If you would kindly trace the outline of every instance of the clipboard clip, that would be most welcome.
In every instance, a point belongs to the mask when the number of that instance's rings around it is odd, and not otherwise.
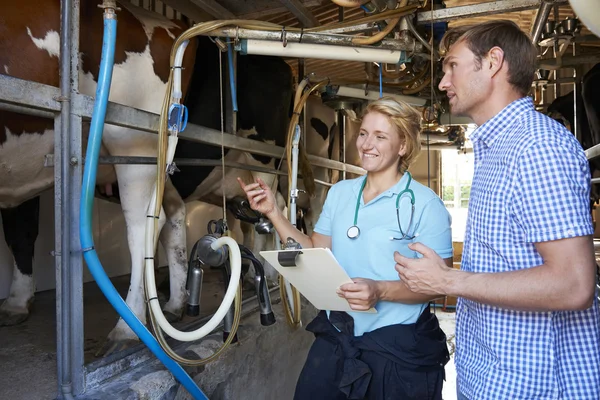
[[[296,259],[299,254],[302,254],[301,245],[291,237],[288,237],[287,241],[283,247],[283,251],[278,252],[278,261],[281,266],[288,267],[296,267]]]

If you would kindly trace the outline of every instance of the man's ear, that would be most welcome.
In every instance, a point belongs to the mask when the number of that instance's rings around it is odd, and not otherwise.
[[[484,68],[488,69],[491,72],[492,76],[502,69],[503,64],[504,60],[504,51],[500,47],[494,46],[496,47],[491,48],[488,53],[485,61]]]

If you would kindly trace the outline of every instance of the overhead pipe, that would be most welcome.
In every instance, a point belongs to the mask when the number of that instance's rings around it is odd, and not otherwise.
[[[328,45],[290,42],[285,45],[278,41],[271,41],[251,39],[241,39],[239,51],[244,55],[248,54],[263,55],[298,58],[306,58],[336,60],[367,62],[381,62],[394,64],[399,63],[403,56],[403,52],[399,50],[394,50],[374,48],[347,47]]]
[[[379,93],[376,91],[371,91],[365,92],[365,90],[361,89],[344,86],[340,86],[333,94],[337,94],[338,96],[347,97],[357,98],[369,100],[375,100],[379,99]],[[420,107],[424,106],[427,100],[418,97],[395,94],[387,93],[383,93],[383,97],[390,97],[396,99],[396,100],[405,102],[410,105]],[[328,91],[330,88],[328,86]]]
[[[106,111],[113,71],[117,22],[115,11],[116,2],[105,0],[104,33],[102,51],[96,94],[90,129],[82,186],[82,191],[80,207],[80,237],[83,256],[94,279],[105,296],[121,317],[141,340],[155,355],[195,399],[208,399],[185,370],[164,352],[155,338],[134,314],[124,301],[111,282],[101,264],[94,246],[92,231],[92,212],[99,154]]]
[[[543,0],[540,6],[536,15],[534,23],[531,29],[531,36],[533,44],[537,45],[544,27],[552,9],[553,4],[553,0]]]
[[[331,34],[326,33],[310,32],[283,31],[253,30],[251,29],[222,27],[224,28],[215,29],[205,33],[206,35],[227,37],[233,39],[250,39],[276,41],[280,43],[324,44],[338,47],[351,46],[355,36],[351,35]],[[377,47],[378,49],[401,50],[413,52],[422,52],[422,46],[410,38],[401,39],[385,39],[380,42]],[[397,13],[387,17],[383,16],[380,18],[393,18],[406,15],[411,13],[408,12],[404,13]]]

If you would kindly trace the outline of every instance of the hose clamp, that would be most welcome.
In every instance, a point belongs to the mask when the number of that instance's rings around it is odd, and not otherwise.
[[[285,26],[282,26],[281,40],[283,44],[283,47],[286,47],[287,45],[287,33],[285,29]]]

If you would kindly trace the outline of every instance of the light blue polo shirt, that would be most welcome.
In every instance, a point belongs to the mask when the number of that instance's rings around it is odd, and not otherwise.
[[[330,188],[321,214],[314,230],[318,233],[332,238],[332,253],[351,278],[359,277],[377,280],[399,280],[393,256],[395,250],[407,257],[418,258],[420,254],[408,249],[408,243],[420,242],[432,249],[442,258],[452,258],[451,218],[442,201],[432,190],[413,179],[410,184],[415,196],[415,209],[412,224],[408,227],[411,209],[408,195],[402,195],[400,203],[400,219],[403,231],[410,236],[416,236],[413,240],[392,240],[391,237],[401,237],[396,215],[396,197],[405,188],[408,181],[408,174],[404,174],[397,184],[365,205],[362,197],[360,201],[357,224],[360,230],[360,236],[351,240],[347,235],[348,228],[353,225],[357,201],[361,186],[366,176],[355,179],[341,181]],[[427,304],[406,304],[394,302],[380,301],[374,306],[379,313],[348,312],[354,319],[356,336],[390,325],[415,323]]]

